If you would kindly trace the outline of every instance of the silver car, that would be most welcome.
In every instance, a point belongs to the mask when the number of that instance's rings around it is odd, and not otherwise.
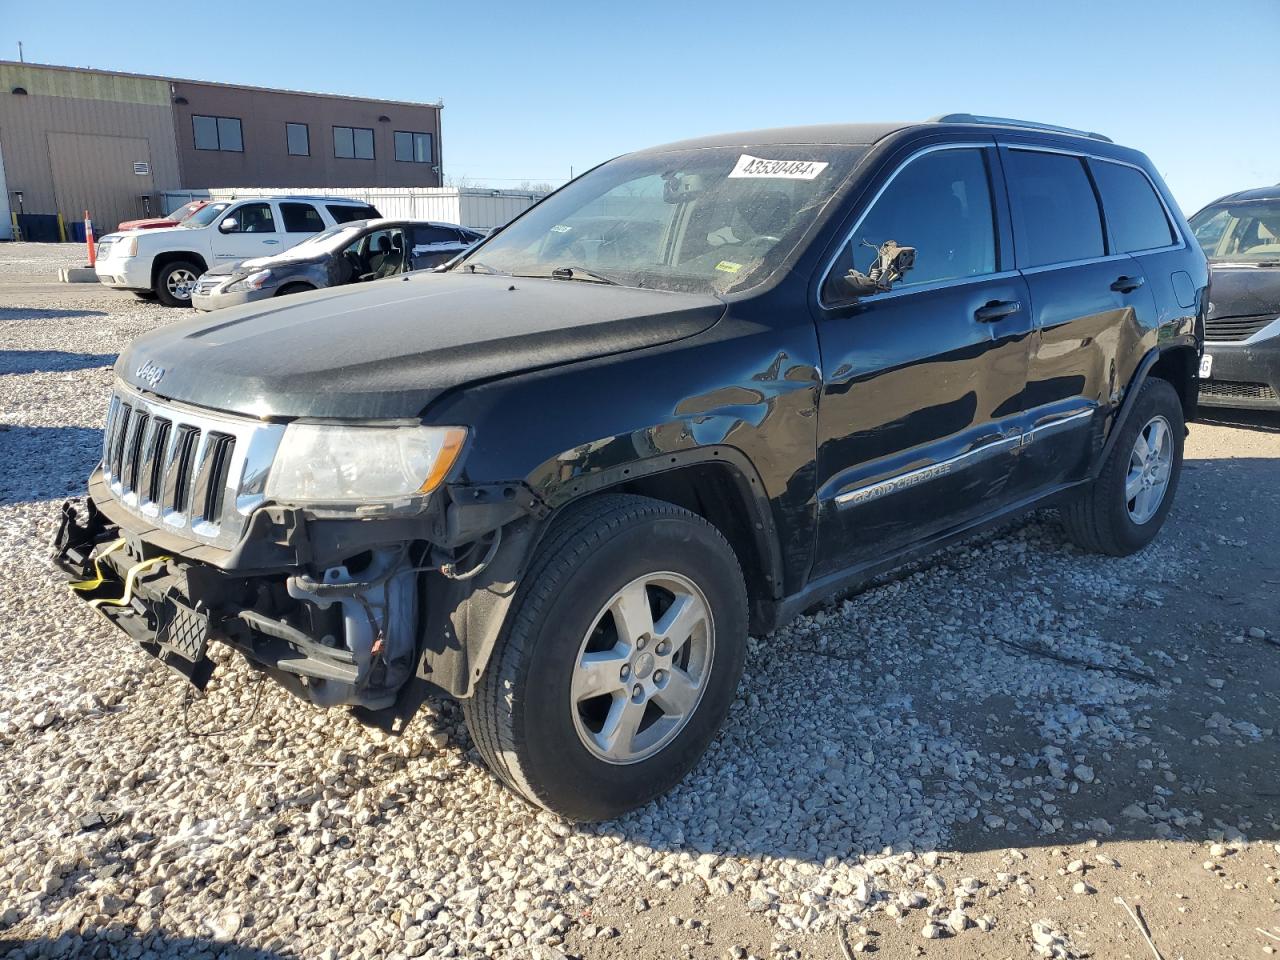
[[[218,266],[198,277],[191,300],[195,310],[208,311],[289,294],[385,278],[413,270],[433,268],[454,258],[483,237],[482,232],[452,224],[421,220],[371,219],[351,222],[332,227],[279,254]]]

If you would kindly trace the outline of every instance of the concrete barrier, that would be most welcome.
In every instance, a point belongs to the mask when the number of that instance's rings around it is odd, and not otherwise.
[[[59,268],[58,275],[60,281],[66,283],[98,283],[98,277],[94,269],[89,267]]]

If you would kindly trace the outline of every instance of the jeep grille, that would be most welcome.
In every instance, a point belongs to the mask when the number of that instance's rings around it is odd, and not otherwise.
[[[209,412],[146,397],[118,382],[107,413],[102,462],[104,477],[114,499],[128,511],[154,524],[157,528],[227,549],[239,540],[251,512],[262,502],[266,477],[284,426]]]

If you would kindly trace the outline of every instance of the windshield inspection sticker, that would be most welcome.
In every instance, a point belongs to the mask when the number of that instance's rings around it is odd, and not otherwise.
[[[740,263],[729,261],[721,261],[715,265],[715,270],[731,273],[736,273],[740,271],[742,266]]]
[[[774,160],[764,159],[745,154],[740,156],[733,170],[728,174],[728,178],[758,178],[804,180],[812,181],[828,167],[828,162],[822,162],[799,160]]]

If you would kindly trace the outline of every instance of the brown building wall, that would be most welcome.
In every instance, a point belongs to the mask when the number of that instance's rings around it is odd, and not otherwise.
[[[23,191],[23,210],[35,214],[62,214],[69,220],[79,219],[88,207],[100,235],[121,220],[144,215],[140,195],[149,195],[151,212],[160,214],[160,193],[180,184],[172,113],[164,83],[142,78],[119,78],[66,69],[0,62],[0,142],[8,191]],[[146,174],[135,174],[133,163],[147,163]],[[24,96],[10,93],[15,87],[28,91]]]
[[[275,91],[172,80],[174,119],[183,188],[192,189],[224,187],[296,187],[441,186],[440,108],[432,106]],[[193,115],[237,118],[241,122],[243,152],[195,149]],[[339,158],[335,156],[333,126],[373,129],[374,160]],[[395,131],[425,132],[432,135],[432,163],[396,161],[393,137]],[[310,156],[298,156],[287,153],[286,123],[306,123],[308,128]]]

